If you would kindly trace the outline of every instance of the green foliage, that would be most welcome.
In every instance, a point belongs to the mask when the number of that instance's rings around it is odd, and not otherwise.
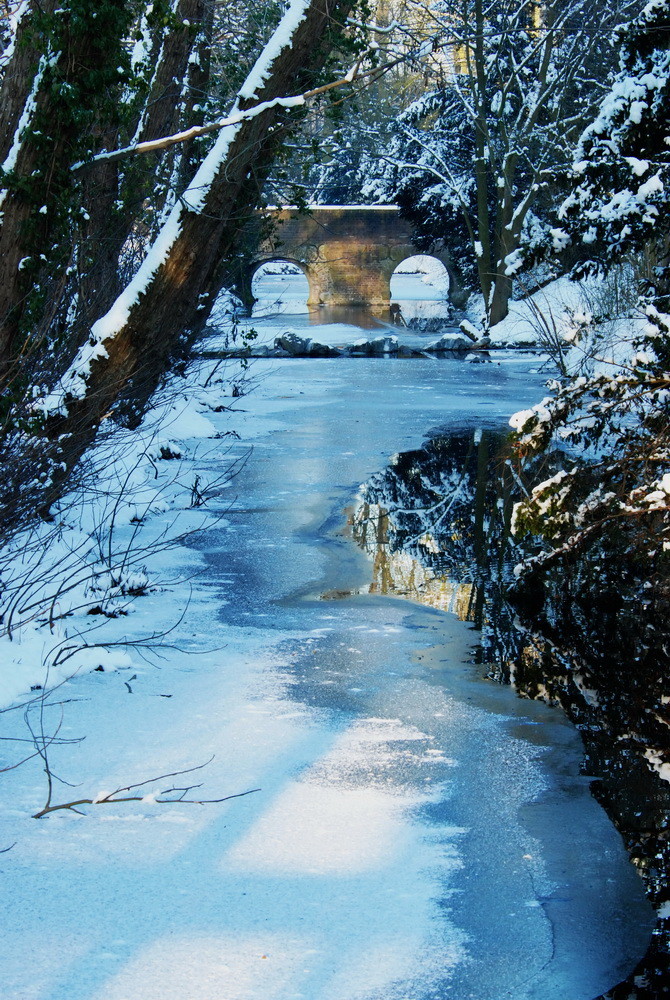
[[[120,98],[133,77],[126,41],[137,12],[138,3],[107,0],[93,4],[82,0],[70,0],[51,13],[36,8],[23,42],[43,52],[35,71],[34,111],[22,136],[22,156],[16,169],[3,175],[0,184],[29,209],[19,234],[27,251],[21,266],[32,287],[22,312],[21,330],[26,336],[38,326],[43,314],[48,283],[71,264],[86,215],[82,207],[81,176],[71,169],[74,164],[89,159],[120,126],[127,106]]]
[[[559,472],[534,487],[527,498],[515,506],[514,529],[517,536],[532,535],[545,541],[542,551],[529,557],[521,568],[524,574],[546,573],[555,563],[581,559],[584,569],[596,560],[602,573],[606,564],[611,567],[647,561],[668,566],[670,551],[670,372],[648,348],[660,338],[664,354],[670,337],[670,318],[647,306],[648,328],[631,366],[616,375],[601,373],[589,378],[580,377],[555,386],[555,394],[532,409],[516,416],[516,449],[520,468],[527,478],[532,478],[539,458],[550,459]]]
[[[49,99],[43,102],[44,110],[38,105],[36,117],[30,129],[32,141],[40,151],[41,157],[46,162],[40,175],[44,180],[49,159],[62,144],[66,145],[70,158],[67,167],[96,151],[100,144],[99,126],[118,121],[122,86],[129,83],[132,77],[128,47],[126,41],[137,12],[137,4],[115,0],[102,0],[94,5],[82,0],[70,0],[52,14],[43,13],[36,15],[31,32],[39,38],[46,58],[42,87]],[[52,181],[55,189],[69,187],[60,170],[57,178]]]

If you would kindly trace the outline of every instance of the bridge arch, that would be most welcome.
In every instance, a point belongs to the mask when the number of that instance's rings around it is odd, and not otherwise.
[[[259,285],[263,282],[266,286],[266,292],[262,297],[267,298],[272,275],[281,273],[281,265],[288,265],[301,275],[304,285],[304,299],[300,296],[295,298],[296,304],[301,300],[302,307],[309,308],[313,282],[310,282],[309,267],[300,261],[293,260],[286,256],[276,256],[261,260],[257,260],[249,267],[249,284],[252,303],[252,309],[261,298]]]
[[[451,284],[448,267],[440,258],[432,254],[415,252],[401,261],[396,267],[391,277],[391,299],[406,298],[415,293],[426,292],[425,298],[442,299],[447,299]]]

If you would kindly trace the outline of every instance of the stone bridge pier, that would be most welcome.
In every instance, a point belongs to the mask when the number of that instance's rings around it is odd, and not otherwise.
[[[270,220],[271,235],[264,239],[242,279],[237,292],[250,309],[254,301],[251,286],[253,275],[260,264],[278,260],[297,264],[306,275],[309,285],[308,305],[313,308],[320,306],[368,306],[374,311],[385,312],[390,306],[390,280],[395,269],[406,258],[421,252],[415,248],[413,226],[401,217],[397,206],[311,206],[306,214],[290,208],[268,210],[264,215]],[[463,305],[467,294],[463,289],[448,254],[444,250],[431,253],[445,264],[450,278],[450,300],[457,306]]]

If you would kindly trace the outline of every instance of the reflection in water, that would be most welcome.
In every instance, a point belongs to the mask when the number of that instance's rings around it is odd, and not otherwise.
[[[400,313],[406,322],[415,319],[444,318],[447,322],[451,314],[451,307],[448,300],[449,290],[449,278],[447,270],[443,263],[429,255],[419,254],[404,260],[391,277],[390,284],[391,299],[400,309]]]
[[[316,308],[309,308],[309,321],[310,325],[345,324],[355,326],[365,329],[374,329],[381,328],[390,321],[390,313],[388,309],[379,308],[378,310],[373,310],[369,307],[363,306],[332,306],[322,305]]]
[[[663,651],[644,661],[657,664],[655,677],[638,676],[639,667],[629,669],[635,657],[635,632],[625,632],[629,621],[598,615],[570,615],[561,605],[561,580],[546,585],[543,596],[546,617],[540,621],[529,618],[523,628],[507,597],[514,580],[513,568],[519,557],[509,531],[516,486],[505,457],[503,437],[486,431],[431,438],[422,449],[397,455],[390,466],[363,486],[361,499],[351,519],[354,538],[372,559],[373,581],[369,591],[393,594],[456,613],[480,630],[479,657],[491,678],[513,684],[520,696],[560,703],[582,733],[586,747],[584,770],[594,781],[593,792],[619,828],[660,917],[650,950],[633,977],[607,994],[608,1000],[656,1000],[670,991],[670,797],[669,786],[648,764],[659,741],[657,719],[666,719],[670,696],[654,698]],[[570,622],[569,631],[547,633],[546,608],[553,604],[557,623]]]
[[[394,550],[389,538],[389,514],[383,507],[363,501],[353,515],[353,532],[355,540],[372,557],[373,579],[366,592],[404,597],[437,609],[454,613],[462,620],[469,620],[475,591],[474,583],[457,582],[445,573],[440,573],[423,563],[406,549]],[[426,551],[436,553],[440,551],[432,533],[427,530],[416,541],[417,546]]]
[[[489,431],[477,431],[431,438],[422,449],[397,455],[387,470],[376,476],[363,488],[361,500],[352,517],[353,536],[372,558],[374,575],[371,589],[384,593],[395,593],[434,607],[455,612],[462,620],[469,620],[485,631],[482,640],[488,644],[501,641],[502,634],[498,628],[492,633],[493,618],[486,612],[492,596],[492,574],[487,558],[487,547],[493,537],[508,538],[511,513],[511,492],[508,486],[498,495],[496,482],[490,475],[488,456],[502,447],[503,436]]]
[[[410,299],[399,296],[393,298],[393,302],[399,309],[399,318],[391,321],[400,326],[402,321],[409,323],[413,320],[443,319],[445,326],[453,323],[452,309],[448,301],[444,299]]]
[[[369,329],[388,324],[403,328],[413,320],[442,320],[445,327],[453,325],[452,312],[449,303],[442,300],[422,300],[394,299],[391,307],[373,306],[334,306],[322,305],[309,311],[309,320],[311,324],[345,323]]]
[[[308,316],[310,325],[345,324],[359,327],[363,329],[374,329],[388,325],[395,326],[404,329],[413,319],[441,320],[446,328],[454,325],[449,304],[441,300],[437,301],[394,300],[391,307],[373,306],[333,306],[323,305],[309,309]]]

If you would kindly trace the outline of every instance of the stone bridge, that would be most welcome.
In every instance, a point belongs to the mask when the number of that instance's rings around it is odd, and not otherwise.
[[[266,210],[263,214],[270,222],[271,234],[264,239],[239,283],[238,292],[247,306],[252,307],[254,300],[251,288],[252,276],[261,264],[271,261],[287,261],[298,265],[305,274],[309,284],[308,306],[368,306],[375,310],[388,310],[390,303],[390,279],[397,266],[405,259],[416,254],[429,252],[446,266],[450,280],[449,299],[459,307],[467,297],[446,250],[425,251],[416,249],[414,226],[402,217],[396,205],[371,206],[310,206],[306,213],[290,207]]]

